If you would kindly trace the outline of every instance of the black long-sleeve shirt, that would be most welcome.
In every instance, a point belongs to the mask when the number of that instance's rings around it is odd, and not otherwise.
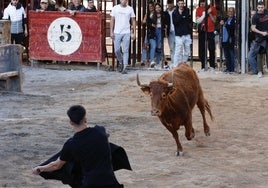
[[[189,9],[185,7],[182,13],[183,14],[179,14],[178,6],[174,11],[172,15],[173,22],[175,31],[175,36],[181,36],[191,34],[191,24],[192,22]]]

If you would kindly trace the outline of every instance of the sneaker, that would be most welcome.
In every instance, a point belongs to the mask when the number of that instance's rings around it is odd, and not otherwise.
[[[164,68],[165,70],[169,70],[170,69],[169,65],[165,65]]]
[[[202,72],[206,72],[205,68],[203,68],[199,71]]]
[[[141,64],[141,66],[145,66],[146,65],[146,61],[142,61]]]
[[[250,75],[256,75],[257,73],[258,72],[253,72],[251,71],[247,73]]]
[[[153,67],[156,69],[162,69],[161,64],[158,64]]]
[[[125,68],[121,73],[123,74],[127,74],[127,72]]]
[[[122,61],[119,61],[117,66],[117,70],[118,72],[122,72],[123,70],[123,68],[124,66]]]
[[[215,68],[211,67],[210,68],[210,72],[213,73],[215,72]]]
[[[257,78],[261,78],[263,75],[261,71],[259,71],[257,76],[259,77]]]
[[[154,67],[156,63],[153,61],[150,63],[150,67],[153,68]]]

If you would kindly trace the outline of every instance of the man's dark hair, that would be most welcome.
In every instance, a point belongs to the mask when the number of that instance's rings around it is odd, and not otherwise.
[[[167,4],[174,4],[174,0],[167,0]]]
[[[256,4],[259,5],[265,5],[263,1],[260,1]]]
[[[67,112],[67,114],[72,122],[78,125],[81,125],[83,122],[83,120],[86,114],[86,111],[84,107],[80,105],[73,105],[75,106],[71,106]]]

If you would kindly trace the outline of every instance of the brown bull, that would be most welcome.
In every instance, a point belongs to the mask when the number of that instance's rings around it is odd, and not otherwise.
[[[177,146],[177,154],[178,156],[183,154],[183,150],[181,145],[177,131],[181,126],[185,126],[185,135],[188,140],[194,139],[195,133],[194,129],[192,126],[192,111],[195,105],[197,105],[202,115],[203,121],[204,132],[206,136],[210,136],[210,129],[207,123],[205,115],[205,111],[207,111],[213,121],[213,116],[211,112],[210,107],[207,101],[204,97],[202,89],[200,85],[199,80],[196,73],[191,67],[186,64],[182,63],[179,67],[176,68],[164,73],[155,81],[151,81],[149,85],[141,84],[139,80],[139,76],[137,74],[137,83],[141,88],[144,93],[151,96],[151,104],[152,108],[151,112],[152,116],[158,116],[163,125],[170,131],[174,138],[176,142]]]

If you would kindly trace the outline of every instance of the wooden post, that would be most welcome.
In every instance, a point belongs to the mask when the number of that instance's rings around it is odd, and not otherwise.
[[[0,45],[10,44],[11,42],[10,26],[10,21],[8,20],[0,20]]]

